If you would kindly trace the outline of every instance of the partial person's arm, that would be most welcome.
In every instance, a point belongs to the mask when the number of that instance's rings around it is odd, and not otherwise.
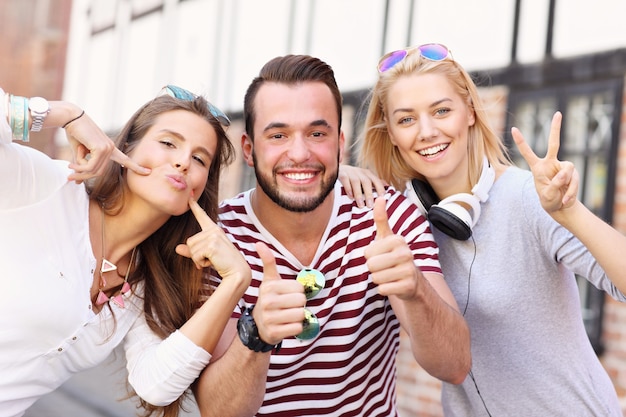
[[[251,276],[250,268],[243,256],[227,237],[221,228],[216,225],[192,197],[188,205],[201,227],[201,231],[187,239],[186,243],[177,246],[176,251],[179,255],[192,259],[198,269],[212,267],[223,278],[212,294],[185,324],[162,342],[150,331],[143,316],[138,319],[126,337],[125,346],[128,363],[129,381],[139,396],[151,404],[161,406],[168,405],[179,397],[197,378],[209,361],[235,308],[250,284]]]
[[[626,237],[594,214],[577,198],[579,183],[579,175],[573,164],[567,161],[559,161],[557,157],[560,144],[561,112],[556,112],[553,118],[548,143],[548,149],[545,158],[539,158],[525,141],[523,136],[519,129],[513,127],[511,131],[514,140],[521,154],[528,164],[533,174],[535,184],[542,206],[551,217],[567,229],[583,243],[601,266],[609,278],[622,293],[626,295],[626,276],[624,272],[626,268]]]
[[[149,328],[143,312],[141,312],[124,338],[124,346],[128,376],[128,381],[139,397],[151,404],[157,406],[166,406],[179,398],[190,386],[209,362],[211,355],[205,350],[191,341],[181,331],[176,331],[163,340]]]
[[[409,298],[393,295],[388,295],[394,311],[411,340],[411,350],[416,361],[431,375],[443,381],[458,385],[464,381],[471,368],[470,336],[469,329],[465,320],[458,310],[457,304],[442,275],[430,273],[422,273],[415,267],[417,287],[413,295]]]
[[[194,387],[194,393],[202,417],[249,417],[257,412],[263,402],[268,371],[272,352],[256,352],[245,346],[238,335],[236,319],[231,319],[226,328],[215,351],[214,360],[206,367]],[[303,286],[297,280],[283,280],[278,273],[274,256],[266,245],[260,242],[255,245],[263,264],[263,277],[257,302],[252,313],[261,340],[271,345],[277,345],[285,338],[293,336],[301,332],[304,313],[302,306],[306,303]]]
[[[237,334],[237,319],[231,319],[225,330],[216,352],[216,356],[223,355],[211,361],[193,387],[193,391],[202,417],[251,417],[258,411],[263,401],[265,392],[265,385],[272,352],[254,352],[243,345]],[[225,346],[227,352],[222,352]]]
[[[59,127],[64,128],[73,154],[73,161],[68,165],[74,172],[69,175],[68,179],[78,183],[95,176],[101,175],[109,160],[113,160],[142,175],[146,175],[151,171],[140,166],[121,151],[115,147],[113,142],[95,123],[84,111],[74,104],[64,101],[47,101],[48,111],[42,119],[42,128],[48,128]],[[28,142],[33,123],[29,108],[30,99],[9,94],[0,89],[0,117],[2,121],[0,126],[2,142],[14,140]],[[46,100],[37,100],[41,103]]]
[[[194,382],[205,368],[215,357],[210,353],[220,349],[216,345],[220,336],[232,339],[232,329],[228,329],[230,312],[238,300],[237,296],[245,290],[237,281],[231,279],[223,282],[189,321],[178,330],[163,340],[150,330],[143,315],[137,319],[125,339],[125,347],[129,382],[139,396],[149,403],[158,406],[165,406],[179,398]],[[226,378],[217,383],[218,388],[226,382]],[[249,406],[249,399],[241,403]],[[242,349],[249,350],[242,345]],[[228,356],[221,360],[228,360]],[[214,414],[226,416],[228,414]],[[233,319],[234,326],[237,321]]]
[[[442,275],[432,273],[423,274],[414,264],[413,254],[403,237],[393,233],[388,222],[385,199],[379,196],[374,205],[374,218],[376,225],[376,239],[366,250],[365,255],[374,283],[378,285],[379,293],[388,296],[395,313],[404,329],[409,335],[413,354],[418,363],[431,375],[444,381],[455,384],[462,383],[471,368],[470,338],[469,329],[466,322],[458,310],[457,304]]]
[[[178,245],[176,251],[179,255],[191,258],[194,262],[197,268],[212,267],[222,279],[220,284],[211,295],[188,321],[179,330],[196,344],[203,347],[207,352],[213,352],[233,311],[243,296],[251,281],[251,272],[250,267],[241,253],[228,238],[222,229],[204,211],[193,198],[189,199],[189,207],[203,230],[188,239],[185,244]]]

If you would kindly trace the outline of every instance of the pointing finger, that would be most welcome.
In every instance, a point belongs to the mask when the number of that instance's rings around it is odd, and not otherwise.
[[[151,171],[151,170],[140,165],[133,160],[127,155],[120,150],[116,148],[113,152],[111,156],[111,160],[112,160],[140,175],[148,175]]]
[[[208,230],[213,227],[217,227],[217,226],[204,210],[200,207],[196,200],[190,197],[189,202],[190,208],[196,219],[200,225],[202,230]]]

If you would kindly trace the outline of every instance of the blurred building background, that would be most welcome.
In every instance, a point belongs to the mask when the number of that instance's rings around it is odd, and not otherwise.
[[[0,86],[13,94],[71,100],[81,106],[112,136],[140,105],[154,97],[161,87],[169,82],[203,95],[230,115],[234,122],[228,131],[237,149],[242,131],[241,113],[244,91],[261,66],[272,57],[292,53],[305,53],[318,56],[332,65],[345,98],[343,127],[349,147],[360,134],[367,94],[376,79],[377,58],[391,50],[429,42],[441,42],[450,48],[455,59],[477,79],[495,127],[511,145],[510,126],[519,126],[537,153],[544,155],[551,117],[556,109],[564,113],[560,158],[574,161],[581,175],[580,198],[592,211],[626,233],[626,120],[624,79],[626,75],[626,32],[623,21],[626,11],[626,1],[617,0],[364,0],[3,0],[0,4]],[[584,281],[579,282],[588,336],[626,404],[626,307],[604,296]],[[97,416],[133,415],[129,403],[114,404],[119,392],[108,385],[123,383],[122,363],[116,363],[72,379],[61,393],[36,403],[30,417],[63,415],[90,416],[84,412],[53,414],[54,405],[84,402]],[[399,360],[398,401],[404,416],[441,416],[438,382],[421,371],[404,345]],[[240,159],[224,174],[221,192],[224,199],[253,184],[252,174]],[[57,158],[69,158],[63,131],[44,131],[33,135],[30,144]],[[353,162],[358,149],[351,146],[349,156]],[[99,381],[94,388],[87,381]]]
[[[63,94],[72,0],[52,0],[48,1],[30,0],[2,0],[0,4],[0,34],[2,41],[0,45],[0,86],[14,94],[28,97],[36,95],[53,98],[60,98]],[[55,132],[44,130],[31,136],[31,145],[56,157],[59,150],[52,139]]]

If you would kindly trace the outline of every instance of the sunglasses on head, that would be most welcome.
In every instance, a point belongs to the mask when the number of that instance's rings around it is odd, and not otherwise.
[[[159,95],[168,95],[175,98],[187,101],[191,101],[199,97],[188,90],[172,85],[167,85],[163,87],[159,93]],[[208,108],[210,112],[224,127],[228,127],[231,123],[229,118],[218,108],[207,100]]]
[[[307,301],[313,298],[325,287],[325,277],[320,271],[313,269],[305,268],[297,275],[296,280],[304,286],[304,291]],[[319,333],[320,329],[319,322],[315,314],[305,307],[305,318],[302,323],[303,325],[303,331],[294,337],[301,340],[307,340],[315,338]]]
[[[389,70],[402,61],[411,53],[417,49],[422,57],[432,61],[442,61],[449,57],[452,60],[452,56],[450,50],[444,45],[436,43],[431,43],[422,45],[399,50],[387,53],[379,61],[377,69],[378,68],[379,73],[383,73]]]

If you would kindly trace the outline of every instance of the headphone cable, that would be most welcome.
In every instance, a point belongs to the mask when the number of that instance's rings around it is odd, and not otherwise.
[[[471,277],[473,265],[477,255],[477,245],[472,234],[471,237],[474,247],[474,254],[470,266],[468,276],[468,282],[466,303],[462,314],[464,317],[468,308],[470,295],[471,281]],[[469,375],[476,389],[478,395],[489,417],[493,417],[488,409],[479,389],[472,370],[470,370],[468,375]]]
[[[474,238],[472,234],[471,238],[474,248],[474,252],[472,260],[470,264],[469,272],[468,274],[467,295],[465,306],[462,315],[465,316],[469,304],[471,283],[471,278],[473,265],[477,255],[477,246]]]

